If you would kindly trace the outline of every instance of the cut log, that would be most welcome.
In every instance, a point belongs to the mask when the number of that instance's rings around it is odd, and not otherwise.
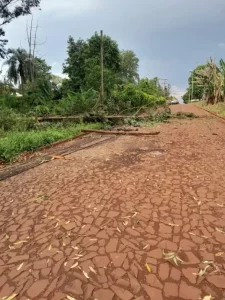
[[[92,133],[107,134],[124,135],[142,136],[148,136],[150,135],[155,136],[159,134],[161,132],[129,132],[113,131],[97,130],[95,130],[83,129],[82,132]]]

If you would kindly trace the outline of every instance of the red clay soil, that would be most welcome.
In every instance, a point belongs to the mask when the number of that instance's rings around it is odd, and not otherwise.
[[[204,110],[201,109],[195,105],[191,104],[180,104],[176,105],[171,105],[170,108],[172,113],[185,112],[183,113],[191,112],[200,117],[210,116],[210,114]]]
[[[1,196],[0,205],[0,298],[17,294],[16,299],[48,299],[52,300],[71,299],[126,300],[135,299],[142,300],[183,299],[198,300],[210,295],[219,300],[225,299],[225,172],[224,123],[212,117],[189,120],[181,120],[157,126],[156,130],[161,132],[158,137],[140,137],[122,136],[113,141],[69,155],[72,160],[55,160],[30,170],[0,183]],[[180,258],[183,262],[178,260],[176,265],[173,260],[174,256]],[[162,250],[173,253],[165,256]]]

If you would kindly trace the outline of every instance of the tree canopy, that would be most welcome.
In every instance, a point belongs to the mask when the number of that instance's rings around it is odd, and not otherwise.
[[[204,99],[208,103],[212,103],[212,104],[216,103],[220,101],[224,101],[225,91],[225,62],[221,59],[218,65],[214,59],[210,58],[205,65],[200,65],[195,68],[188,80],[189,86],[186,93],[183,97],[184,102],[187,103],[190,98],[195,99]]]
[[[138,69],[139,65],[139,60],[138,58],[132,50],[122,50],[120,53],[120,66],[122,79],[124,83],[134,83],[138,81],[139,79]]]
[[[74,38],[70,36],[68,40],[68,48],[67,50],[68,56],[63,67],[63,73],[68,75],[69,79],[64,81],[64,89],[70,90],[75,92],[80,91],[83,89],[93,89],[99,91],[100,85],[100,48],[101,42],[100,37],[96,32],[91,38],[86,41],[79,39],[75,42]],[[104,58],[104,72],[106,92],[110,85],[112,87],[116,82],[117,84],[116,78],[118,78],[117,74],[120,72],[120,54],[118,44],[114,41],[108,36],[103,36]]]
[[[9,23],[14,19],[24,15],[31,14],[31,9],[35,7],[39,7],[41,0],[1,0],[0,3],[0,27]],[[7,44],[8,40],[2,37],[6,36],[5,35],[5,31],[1,28],[0,29],[0,58],[4,58],[7,52],[6,53],[5,45]]]

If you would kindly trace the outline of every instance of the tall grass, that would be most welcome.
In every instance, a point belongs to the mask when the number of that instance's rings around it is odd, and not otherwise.
[[[79,124],[71,126],[64,128],[53,127],[42,130],[21,131],[17,131],[7,132],[7,136],[0,138],[0,160],[7,161],[5,162],[10,162],[22,152],[29,151],[31,152],[44,145],[50,144],[61,139],[70,138],[79,134],[83,128],[90,129],[100,129],[103,125],[99,123],[93,123],[89,124]]]
[[[206,109],[219,115],[223,117],[225,117],[225,104],[224,102],[220,102],[216,104],[207,104],[206,102],[202,101],[203,102],[199,102],[196,104]]]

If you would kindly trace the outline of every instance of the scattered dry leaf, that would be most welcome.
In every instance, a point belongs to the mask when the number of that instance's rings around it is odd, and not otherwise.
[[[76,247],[72,246],[72,247],[74,250],[78,250],[80,248]]]
[[[215,298],[210,295],[206,296],[201,300],[211,300]]]
[[[145,265],[147,270],[148,270],[149,273],[151,273],[151,269],[149,265],[146,263]]]
[[[213,261],[203,261],[203,264],[213,264],[215,262]]]
[[[17,245],[28,242],[26,241],[17,241],[19,242],[15,242],[14,245]]]
[[[217,231],[221,233],[225,234],[225,233],[222,229],[218,228],[216,228],[216,232]]]
[[[181,225],[170,223],[166,224],[173,227],[179,227]]]
[[[89,267],[90,271],[96,274],[98,273],[90,266]]]
[[[135,212],[132,216],[133,219],[138,213],[139,212]]]
[[[50,245],[48,249],[49,252],[52,248],[52,245]]]
[[[179,262],[182,263],[184,262],[176,253],[172,252],[165,253],[164,250],[162,252],[164,256],[164,259],[172,263],[172,262],[177,266],[178,266]]]
[[[75,263],[75,264],[71,266],[71,269],[76,268],[78,266],[78,262]]]
[[[59,224],[58,222],[57,222],[54,228],[57,228]]]
[[[76,300],[76,299],[68,295],[67,294],[67,299],[70,300]]]
[[[83,272],[84,276],[88,279],[90,278],[86,272],[84,270]]]
[[[64,156],[60,156],[50,155],[52,158],[52,160],[57,159],[65,159],[65,157]]]
[[[21,263],[17,269],[18,272],[21,268],[22,268],[24,263]]]
[[[199,273],[194,273],[192,274],[200,277],[204,276],[207,270],[210,266],[209,265],[207,266],[203,269],[200,270]]]
[[[218,257],[223,255],[225,253],[223,252],[219,252],[214,255]]]
[[[144,250],[148,248],[149,246],[149,244],[147,245],[142,249]]]
[[[15,294],[13,294],[10,296],[5,298],[5,300],[12,300],[13,299],[18,295],[14,293]]]
[[[120,234],[121,232],[121,231],[117,226],[117,230]]]

